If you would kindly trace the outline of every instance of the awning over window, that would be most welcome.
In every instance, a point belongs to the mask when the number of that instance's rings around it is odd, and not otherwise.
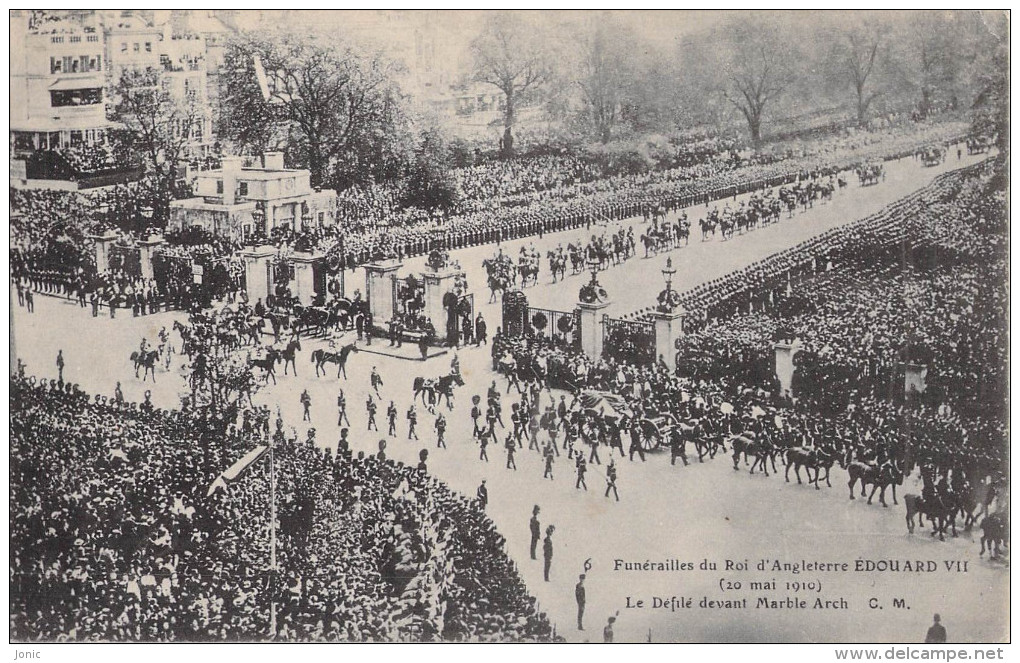
[[[29,119],[13,120],[10,125],[10,131],[19,132],[48,132],[71,131],[83,131],[97,129],[103,129],[120,126],[119,124],[105,119],[79,118],[33,118]]]
[[[47,89],[53,91],[103,88],[103,84],[99,79],[91,78],[60,78]]]

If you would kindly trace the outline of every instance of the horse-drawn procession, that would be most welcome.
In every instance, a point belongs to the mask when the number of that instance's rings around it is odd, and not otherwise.
[[[864,187],[878,184],[880,180],[884,180],[885,176],[885,167],[881,164],[863,164],[858,166],[855,170],[859,180],[860,186]]]
[[[988,153],[993,145],[993,141],[991,137],[984,135],[979,135],[975,136],[969,136],[966,140],[967,155],[975,155]]]
[[[930,146],[920,150],[920,159],[925,167],[934,167],[939,165],[945,161],[946,155],[946,148],[943,146]]]
[[[302,350],[301,338],[329,339],[332,346],[353,331],[361,339],[366,332],[368,305],[357,292],[353,299],[335,296],[320,305],[302,305],[286,291],[280,291],[263,303],[260,299],[253,307],[245,302],[224,305],[219,309],[193,309],[189,314],[187,322],[175,321],[170,332],[163,328],[159,334],[159,345],[153,348],[144,338],[138,351],[130,355],[137,376],[143,368],[142,381],[149,377],[155,382],[155,368],[159,366],[169,371],[171,356],[176,353],[185,356],[192,363],[191,380],[200,384],[208,378],[206,370],[212,360],[244,355],[245,365],[260,377],[263,382],[277,382],[277,369],[282,363],[284,375],[298,372],[296,354]],[[311,355],[317,374],[326,375],[325,364],[337,364],[338,377],[343,370],[348,355],[357,348],[349,342],[336,351],[318,349]],[[179,349],[174,346],[170,333],[176,333],[181,341]]]

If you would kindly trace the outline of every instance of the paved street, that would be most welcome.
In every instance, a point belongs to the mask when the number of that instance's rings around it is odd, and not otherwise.
[[[542,478],[543,463],[535,452],[522,451],[517,458],[518,471],[507,470],[501,445],[490,446],[488,463],[478,460],[478,449],[471,439],[470,396],[484,394],[493,376],[487,347],[459,351],[466,386],[458,388],[454,412],[448,412],[448,450],[436,450],[432,416],[418,403],[420,441],[407,442],[405,413],[411,401],[413,377],[447,375],[453,353],[422,363],[363,353],[351,356],[347,381],[316,377],[308,355],[323,343],[305,340],[298,356],[298,377],[278,375],[279,384],[259,391],[255,401],[279,407],[287,424],[304,438],[299,395],[306,388],[312,397],[312,424],[321,443],[334,445],[338,437],[335,402],[338,386],[346,390],[353,448],[373,454],[385,436],[389,457],[416,465],[420,448],[430,449],[429,470],[460,492],[473,496],[481,479],[487,479],[491,513],[530,589],[568,641],[599,640],[608,616],[618,613],[616,641],[905,641],[921,641],[934,612],[940,612],[954,642],[1004,639],[1008,620],[1008,566],[979,559],[977,538],[968,533],[944,543],[931,540],[926,529],[907,536],[902,505],[885,508],[847,499],[846,474],[835,468],[830,491],[784,483],[783,478],[734,472],[729,457],[687,467],[670,467],[668,454],[652,454],[644,464],[618,459],[621,502],[604,499],[605,479],[598,465],[588,475],[589,492],[575,490],[573,469],[563,457],[556,464],[554,481]],[[171,327],[175,314],[93,319],[88,311],[61,300],[37,296],[35,314],[14,308],[16,353],[36,376],[55,377],[58,347],[66,359],[65,377],[90,391],[111,395],[119,379],[126,398],[140,401],[147,388],[158,406],[175,407],[185,387],[176,365],[167,373],[159,371],[156,386],[135,379],[128,358],[144,335],[153,342],[161,326]],[[980,158],[955,159],[955,153],[945,165],[929,169],[910,159],[887,165],[887,181],[862,190],[854,180],[833,202],[734,240],[701,242],[695,231],[689,247],[674,251],[679,271],[674,285],[683,290],[869,213],[929,182],[937,174]],[[725,560],[756,562],[779,555],[786,561],[849,562],[886,559],[936,561],[937,573],[726,572]],[[615,302],[609,312],[618,315],[650,305],[661,287],[664,256],[651,260],[635,259],[599,277]],[[365,402],[373,365],[385,380],[377,422],[384,433],[386,404],[394,399],[399,412],[396,438],[365,432]],[[552,582],[542,581],[542,561],[530,561],[528,522],[533,504],[541,505],[541,526],[556,525]],[[480,262],[495,250],[490,245],[453,252],[466,269],[492,334],[500,320],[498,304],[489,305]],[[845,619],[832,619],[826,610],[754,609],[758,596],[840,599],[850,604]],[[533,305],[570,310],[585,275],[551,286],[545,270],[540,285],[527,291]],[[695,563],[695,570],[666,572],[613,571],[615,559],[641,563],[671,559]],[[591,559],[584,633],[575,630],[574,585],[587,559]],[[713,600],[748,597],[749,609],[724,619],[697,605],[703,596]],[[522,243],[534,243],[543,256],[549,248],[588,236],[581,230],[503,245],[514,256]],[[650,607],[653,596],[694,598],[694,609],[626,608],[628,595]],[[956,596],[980,594],[987,609],[979,613],[954,611]],[[786,581],[821,582],[821,588],[796,593],[785,589]],[[749,583],[776,579],[778,590],[748,591]],[[967,572],[948,571],[944,561],[968,561]],[[348,278],[348,293],[364,284],[363,272]],[[409,260],[402,274],[420,270],[425,259]],[[899,494],[921,490],[910,478]],[[715,571],[696,568],[705,559],[719,565]],[[728,595],[726,582],[741,582],[742,589]],[[701,210],[688,212],[696,229]]]
[[[661,271],[668,256],[673,256],[677,273],[674,279],[674,289],[685,290],[719,277],[833,228],[878,212],[882,207],[922,187],[944,172],[980,161],[989,155],[964,156],[958,162],[955,153],[942,165],[930,168],[911,158],[886,163],[886,180],[875,186],[860,188],[855,175],[848,173],[848,188],[835,192],[833,201],[825,204],[816,202],[814,207],[791,218],[784,212],[780,223],[725,241],[717,238],[702,243],[697,222],[708,210],[703,206],[688,208],[688,217],[692,224],[690,245],[646,259],[639,238],[646,227],[639,216],[608,228],[633,226],[639,257],[628,261],[625,266],[611,268],[598,276],[612,300],[604,313],[618,317],[653,304],[663,285]],[[561,244],[587,242],[592,233],[583,228],[502,243],[504,251],[516,259],[522,246],[535,246],[543,261],[538,286],[526,288],[530,305],[561,310],[571,310],[576,302],[577,290],[591,275],[587,272],[566,278],[566,285],[552,284],[546,253]],[[467,270],[469,283],[474,291],[476,305],[489,301],[482,261],[493,256],[497,250],[494,244],[453,251],[451,255]],[[406,262],[399,276],[420,272],[424,268],[426,257],[419,257]],[[352,284],[363,289],[365,272],[347,272],[348,293],[353,292]],[[484,309],[488,320],[498,320],[498,307]],[[712,206],[723,205],[726,201],[716,201]],[[745,195],[737,198],[736,203],[749,197]],[[596,226],[595,232],[605,231]]]

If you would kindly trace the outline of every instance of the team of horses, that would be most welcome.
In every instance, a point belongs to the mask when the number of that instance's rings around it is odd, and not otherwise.
[[[465,382],[459,372],[451,372],[450,374],[434,378],[427,379],[422,377],[416,377],[412,383],[413,399],[417,400],[420,396],[423,403],[430,408],[440,405],[445,398],[448,409],[453,411],[453,397],[455,387],[463,386]]]
[[[884,178],[885,173],[884,166],[880,164],[864,164],[858,166],[855,170],[861,186],[869,186],[878,184],[880,180]]]
[[[881,505],[887,507],[885,492],[890,489],[894,505],[898,503],[895,490],[902,485],[907,474],[896,461],[854,460],[853,449],[841,451],[834,446],[798,447],[781,448],[766,439],[757,439],[753,433],[745,432],[728,438],[734,470],[739,470],[741,457],[752,475],[758,469],[768,477],[770,464],[774,474],[777,470],[776,457],[785,465],[785,480],[790,482],[789,471],[793,468],[798,484],[802,483],[800,469],[805,469],[806,483],[818,489],[821,478],[831,489],[830,474],[832,467],[838,463],[847,473],[850,500],[856,499],[857,493],[870,504],[877,492]],[[914,534],[916,521],[922,528],[926,517],[932,525],[931,536],[944,541],[947,530],[957,537],[956,519],[961,518],[964,530],[969,530],[978,522],[982,531],[981,554],[987,549],[994,558],[1000,555],[1002,546],[1008,544],[1008,513],[1002,507],[989,514],[990,507],[1000,497],[997,485],[987,480],[972,485],[964,479],[955,489],[943,482],[936,487],[930,473],[922,472],[925,488],[920,495],[909,493],[903,496],[908,534]],[[712,457],[717,447],[727,451],[723,435],[714,440],[707,440]]]
[[[547,252],[546,257],[554,283],[566,278],[569,265],[571,275],[581,274],[589,263],[597,263],[600,269],[605,269],[614,264],[619,264],[635,254],[635,244],[633,229],[621,229],[614,232],[593,235],[587,243],[569,243],[565,248],[561,246]],[[487,274],[487,284],[491,293],[489,303],[495,303],[498,294],[518,285],[522,288],[537,285],[541,270],[539,253],[522,249],[517,265],[510,256],[501,251],[496,255],[481,262]]]

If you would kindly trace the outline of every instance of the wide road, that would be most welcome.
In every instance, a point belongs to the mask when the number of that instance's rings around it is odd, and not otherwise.
[[[670,255],[677,270],[672,287],[682,291],[719,277],[834,228],[878,212],[884,206],[928,184],[939,174],[986,159],[988,155],[963,156],[959,161],[954,153],[944,164],[929,168],[911,157],[885,163],[886,179],[875,186],[859,187],[855,174],[848,173],[848,187],[835,193],[832,202],[823,204],[818,201],[807,212],[798,212],[790,219],[784,211],[780,223],[723,241],[719,236],[702,243],[698,223],[708,209],[703,205],[686,209],[693,230],[689,245],[645,259],[639,238],[646,228],[642,218],[636,217],[605,227],[594,227],[593,232],[600,233],[622,227],[633,227],[639,257],[627,261],[625,266],[611,268],[598,276],[612,302],[604,312],[616,318],[654,304],[656,295],[664,286],[661,270]],[[577,289],[591,276],[588,272],[566,278],[566,287],[553,283],[548,269],[547,252],[570,243],[588,242],[592,233],[582,228],[502,243],[503,251],[516,259],[522,246],[534,247],[540,254],[543,263],[538,285],[525,290],[532,306],[570,311],[576,303]],[[451,255],[467,272],[470,286],[475,292],[475,307],[490,300],[482,261],[493,256],[498,250],[494,244],[452,251]],[[364,292],[364,270],[346,272],[348,293],[359,287]],[[399,276],[418,273],[424,269],[426,257],[417,257],[406,262]],[[737,198],[713,202],[709,206],[736,205],[750,196],[746,194]],[[486,314],[489,321],[500,319]]]
[[[901,494],[920,491],[913,476],[899,489],[900,505],[887,508],[848,498],[845,472],[834,469],[831,489],[786,483],[782,477],[735,472],[728,457],[686,467],[670,467],[668,454],[651,454],[645,463],[617,458],[621,502],[605,498],[604,466],[590,467],[587,492],[575,489],[572,465],[558,458],[554,480],[542,479],[543,463],[536,452],[520,451],[516,471],[506,469],[502,446],[489,447],[489,463],[480,460],[471,436],[470,395],[482,395],[492,379],[488,347],[463,349],[459,353],[467,385],[458,389],[454,412],[448,412],[448,450],[435,450],[434,418],[418,403],[420,441],[407,441],[404,414],[411,402],[411,383],[415,375],[434,377],[448,373],[450,355],[422,363],[365,353],[352,355],[348,381],[315,377],[308,354],[323,342],[306,340],[298,357],[299,377],[287,376],[256,394],[256,401],[279,407],[286,422],[303,440],[308,424],[301,424],[300,392],[307,388],[312,398],[312,418],[321,444],[335,445],[339,432],[334,404],[338,387],[346,390],[354,449],[372,453],[385,438],[389,457],[416,465],[420,448],[430,448],[429,471],[468,496],[486,478],[490,496],[489,514],[505,537],[528,587],[568,641],[600,640],[607,617],[617,614],[616,641],[819,641],[920,642],[934,612],[941,613],[952,641],[990,641],[1008,638],[1008,563],[979,558],[977,538],[972,532],[946,542],[932,541],[926,529],[907,535]],[[127,398],[139,401],[147,388],[158,406],[175,407],[186,388],[177,368],[158,374],[156,386],[134,379],[128,356],[143,335],[153,340],[161,326],[171,327],[175,314],[93,319],[87,309],[40,295],[33,315],[15,306],[16,351],[33,375],[56,377],[56,349],[64,349],[66,377],[89,391],[111,395],[119,379]],[[845,190],[832,204],[731,242],[695,242],[680,251],[682,265],[700,251],[704,266],[730,259],[736,267],[758,257],[759,243],[793,244],[782,238],[796,228],[806,236],[837,223],[826,219],[843,205],[868,214],[878,208],[875,197],[887,201],[918,188],[944,169],[925,169],[911,161],[891,165],[886,183],[873,188]],[[633,260],[602,277],[611,293],[632,287],[632,294],[614,296],[644,306],[660,288],[659,264],[663,260]],[[396,437],[365,432],[364,404],[373,365],[384,376],[383,399],[394,400],[400,413]],[[553,570],[549,583],[542,579],[542,562],[530,560],[528,521],[534,504],[541,505],[541,526],[555,525]],[[772,571],[775,561],[850,564],[881,560],[900,560],[900,572]],[[543,284],[528,292],[550,297],[537,303],[569,308],[580,279],[556,289]],[[576,630],[574,584],[590,558],[584,632]],[[695,565],[693,571],[614,570],[617,561],[639,564],[669,560]],[[808,608],[756,608],[758,599],[804,598]],[[457,252],[463,265],[477,265],[492,247]],[[701,601],[747,600],[747,609],[698,607]],[[673,596],[692,598],[693,607],[670,609]],[[904,571],[902,560],[923,560],[923,572]],[[685,270],[683,288],[703,277],[695,270]],[[485,309],[493,331],[499,319],[495,306]],[[726,560],[749,564],[749,571],[726,569]],[[655,596],[668,600],[666,609],[653,608]],[[545,243],[566,241],[566,234],[546,237]],[[385,434],[385,403],[377,416]],[[770,566],[763,572],[754,569],[762,559]],[[815,599],[832,602],[815,610]]]

